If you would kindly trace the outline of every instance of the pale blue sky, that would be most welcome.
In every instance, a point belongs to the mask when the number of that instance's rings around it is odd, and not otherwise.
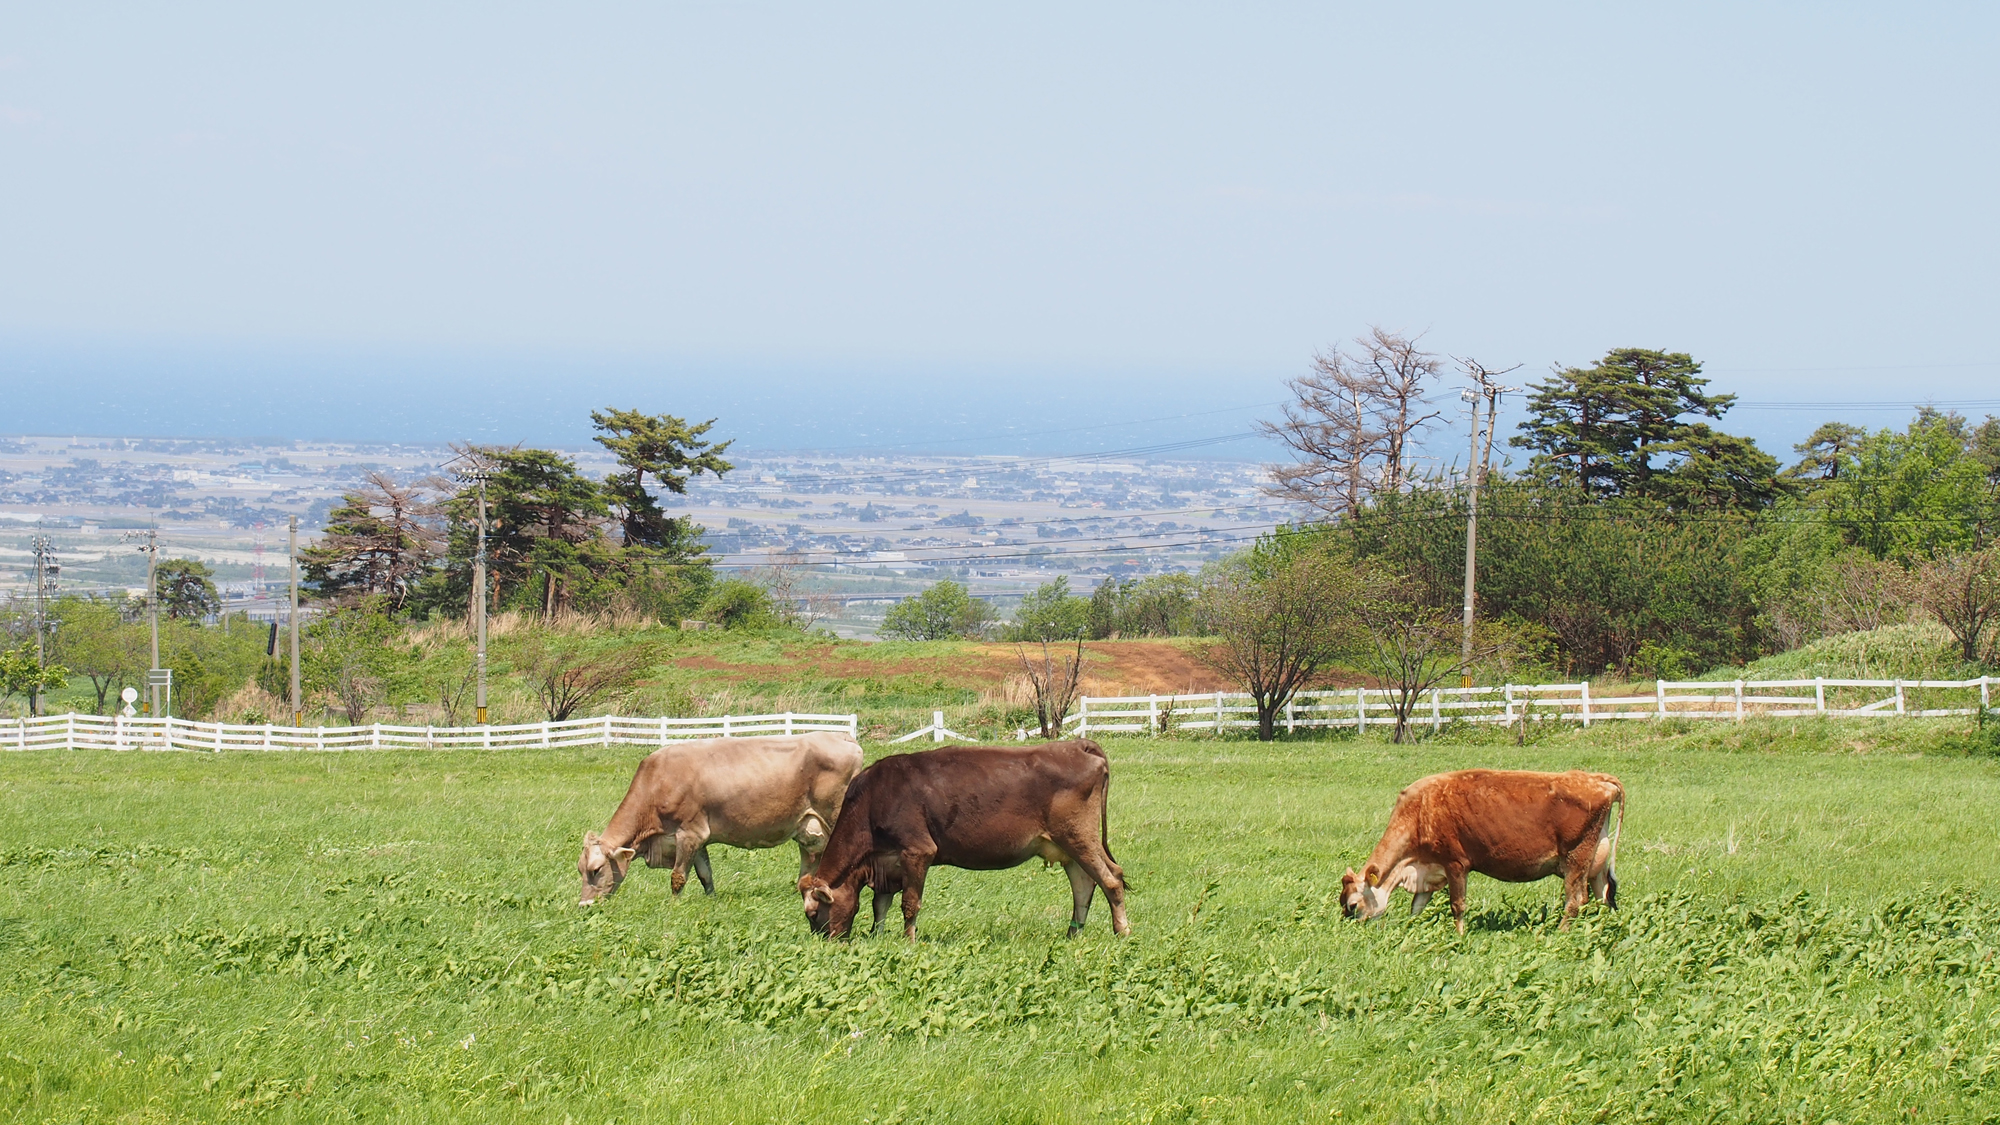
[[[0,376],[16,385],[14,430],[153,431],[564,438],[608,395],[652,410],[725,414],[764,445],[825,444],[884,405],[932,419],[918,433],[1048,430],[1127,409],[1144,418],[1272,400],[1316,349],[1376,322],[1427,332],[1438,349],[1537,372],[1626,344],[1692,351],[1723,388],[1760,401],[2000,399],[1990,334],[1996,294],[2000,10],[1988,5],[791,5],[9,5],[0,10]],[[1108,448],[1224,431],[1255,412],[1064,440]],[[1731,416],[1779,454],[1828,409]],[[419,408],[399,417],[352,403],[389,388],[417,388]],[[143,395],[162,377],[200,387],[198,412]],[[300,408],[280,391],[304,372],[317,387]],[[486,414],[453,415],[470,386]]]

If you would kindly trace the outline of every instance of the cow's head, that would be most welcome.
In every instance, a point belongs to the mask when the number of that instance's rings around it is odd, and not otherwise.
[[[830,885],[816,874],[808,874],[801,877],[798,884],[808,925],[813,933],[835,939],[844,938],[849,934],[858,906],[860,885],[858,881],[846,880],[837,885]]]
[[[1344,916],[1353,919],[1371,919],[1379,917],[1389,908],[1390,888],[1383,885],[1380,870],[1371,862],[1359,876],[1351,867],[1343,874],[1340,900]]]
[[[636,853],[631,847],[606,848],[597,832],[586,832],[583,841],[583,849],[578,862],[578,870],[582,880],[580,904],[586,906],[613,893],[624,878]]]

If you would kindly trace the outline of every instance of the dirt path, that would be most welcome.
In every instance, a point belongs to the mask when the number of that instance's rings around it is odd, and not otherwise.
[[[868,651],[844,648],[837,653],[800,653],[797,659],[777,662],[735,663],[707,655],[690,655],[673,661],[675,665],[733,681],[769,681],[802,678],[864,679],[917,674],[938,677],[953,683],[982,688],[1000,685],[1022,674],[1015,644],[988,643],[940,651],[935,657],[872,658]],[[1202,693],[1238,689],[1194,655],[1182,643],[1160,640],[1086,641],[1085,693],[1096,696]],[[1349,686],[1346,679],[1336,677],[1336,685]]]

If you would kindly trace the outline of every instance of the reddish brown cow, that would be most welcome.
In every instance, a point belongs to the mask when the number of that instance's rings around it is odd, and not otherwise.
[[[1615,853],[1625,805],[1623,788],[1614,776],[1576,771],[1553,773],[1480,769],[1434,775],[1418,780],[1400,792],[1385,831],[1359,876],[1351,868],[1343,875],[1341,902],[1347,917],[1376,918],[1387,911],[1391,895],[1399,887],[1413,893],[1411,914],[1420,912],[1440,886],[1446,887],[1458,932],[1464,932],[1466,874],[1474,871],[1505,882],[1532,882],[1556,873],[1564,876],[1566,905],[1561,927],[1566,930],[1588,897],[1596,897],[1616,909]],[[1619,809],[1617,826],[1609,825],[1613,803]]]
[[[906,937],[913,941],[927,870],[935,864],[983,871],[1010,868],[1037,857],[1064,866],[1073,892],[1072,936],[1084,926],[1095,890],[1101,885],[1112,910],[1114,931],[1128,934],[1122,870],[1105,847],[1109,770],[1103,750],[1093,741],[1079,740],[1026,748],[962,747],[886,757],[859,773],[848,786],[838,819],[815,871],[798,880],[811,930],[836,938],[850,932],[862,885],[873,887],[877,928],[893,895],[901,892]]]

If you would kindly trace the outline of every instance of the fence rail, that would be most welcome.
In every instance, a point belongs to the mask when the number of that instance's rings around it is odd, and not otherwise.
[[[526,724],[465,727],[411,726],[384,724],[344,727],[295,727],[274,725],[207,723],[171,718],[151,719],[69,714],[0,722],[0,750],[107,748],[124,750],[255,751],[409,748],[418,749],[564,747],[627,745],[658,746],[691,739],[760,735],[789,735],[820,731],[842,732],[858,738],[858,715],[787,714],[693,718],[641,718],[610,716]]]
[[[1590,682],[1431,689],[1415,696],[1409,717],[1411,723],[1436,729],[1451,721],[1506,724],[1566,720],[1588,726],[1597,721],[1676,718],[1741,721],[1749,717],[1972,716],[1989,707],[2000,676],[1964,680],[1872,680],[1824,678],[1758,681],[1656,681],[1651,695],[1593,696]],[[1194,695],[1084,697],[1064,722],[1078,733],[1160,733],[1170,730],[1224,730],[1257,727],[1255,704],[1248,693],[1217,692]],[[1394,724],[1398,693],[1390,689],[1356,688],[1298,693],[1277,719],[1285,730]],[[1964,706],[1925,706],[1944,702],[1962,702]]]

